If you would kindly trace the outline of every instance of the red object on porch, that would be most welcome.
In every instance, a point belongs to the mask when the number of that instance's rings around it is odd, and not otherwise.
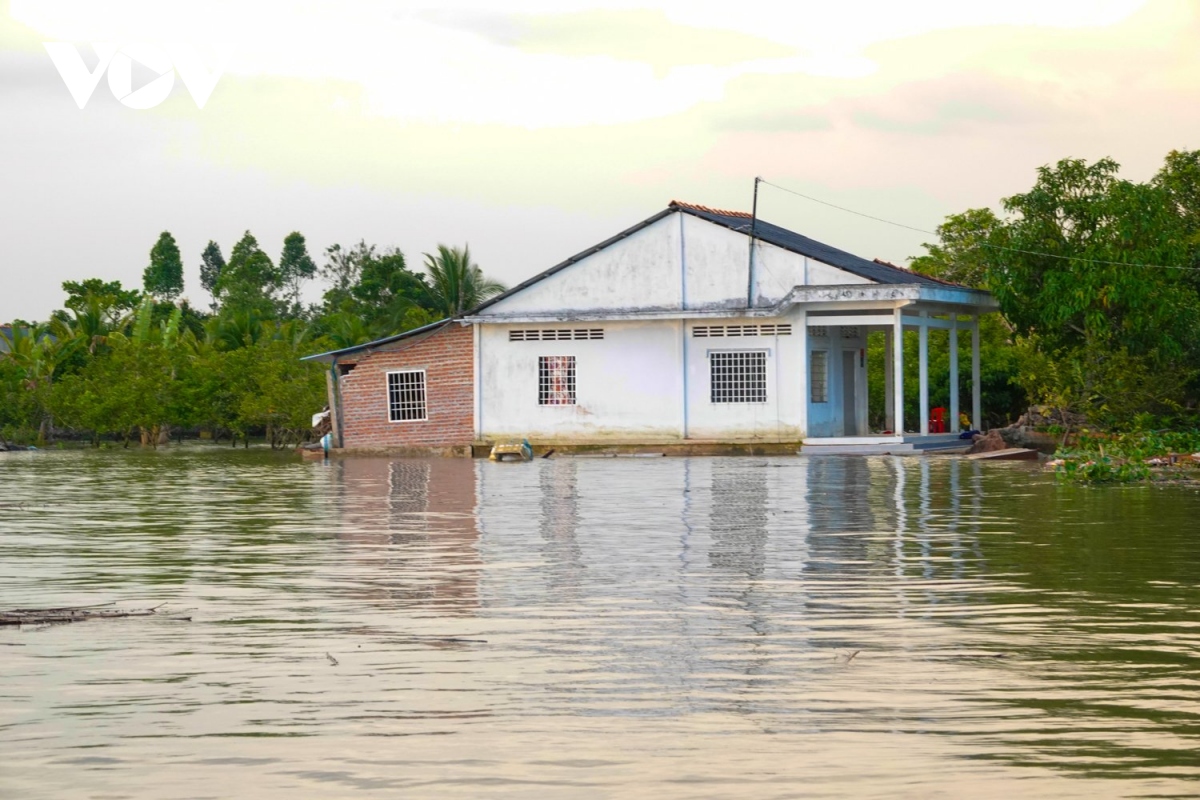
[[[929,433],[946,433],[945,420],[946,409],[943,407],[936,407],[931,410],[931,417],[929,421]]]

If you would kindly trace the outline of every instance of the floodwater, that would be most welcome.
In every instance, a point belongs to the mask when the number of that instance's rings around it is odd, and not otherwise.
[[[515,465],[463,460],[350,460],[311,464],[264,452],[197,448],[154,452],[43,452],[0,456],[0,609],[114,602],[121,608],[157,606],[192,620],[149,617],[0,631],[0,798],[650,797],[654,798],[915,797],[1190,797],[1200,793],[1200,493],[1186,489],[1065,487],[1033,468],[943,458],[550,459]]]

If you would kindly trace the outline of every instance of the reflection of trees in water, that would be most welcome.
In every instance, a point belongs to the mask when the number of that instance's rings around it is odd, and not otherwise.
[[[548,587],[554,599],[563,600],[577,597],[584,565],[577,535],[579,516],[579,497],[577,479],[577,462],[567,459],[542,463],[539,475],[541,520],[540,531],[543,542],[542,552]]]
[[[476,465],[469,459],[361,459],[347,459],[340,464],[343,485],[341,539],[351,542],[385,547],[359,551],[357,560],[363,567],[362,574],[355,577],[355,592],[405,606],[448,612],[472,611],[478,604],[479,559],[475,507]]]

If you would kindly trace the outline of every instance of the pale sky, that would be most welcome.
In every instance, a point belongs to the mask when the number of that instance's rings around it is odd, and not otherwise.
[[[137,287],[157,235],[169,229],[184,251],[188,297],[199,306],[209,301],[198,282],[199,253],[210,238],[228,250],[247,228],[274,258],[292,229],[305,233],[315,259],[331,243],[399,246],[414,267],[439,243],[469,245],[485,272],[514,284],[662,209],[672,199],[749,211],[754,175],[869,214],[931,230],[947,215],[1029,188],[1037,167],[1065,157],[1115,157],[1132,179],[1148,178],[1170,149],[1200,149],[1200,4],[1186,0],[1057,0],[858,2],[520,0],[408,2],[402,0],[143,2],[0,0],[0,317],[40,319],[62,304],[61,281],[100,277]],[[766,187],[760,196],[759,216],[857,254],[904,263],[928,237],[862,219]],[[131,108],[117,100],[121,58],[136,91],[159,74],[136,60],[147,51],[179,53],[181,44],[198,57],[201,71],[222,70],[202,109],[185,87],[180,56],[167,100],[151,108]],[[99,64],[93,42],[123,48],[80,110],[45,43],[72,43],[86,72]]]

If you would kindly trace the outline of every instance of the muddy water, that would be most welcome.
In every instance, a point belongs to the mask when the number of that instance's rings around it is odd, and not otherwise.
[[[122,607],[164,606],[192,619],[139,618],[36,629],[0,629],[0,798],[605,797],[1154,797],[1200,795],[1200,494],[1185,489],[1075,489],[1020,466],[917,458],[559,459],[520,465],[452,460],[350,460],[327,465],[216,449],[147,453],[45,453],[0,455],[0,608],[117,602]]]

